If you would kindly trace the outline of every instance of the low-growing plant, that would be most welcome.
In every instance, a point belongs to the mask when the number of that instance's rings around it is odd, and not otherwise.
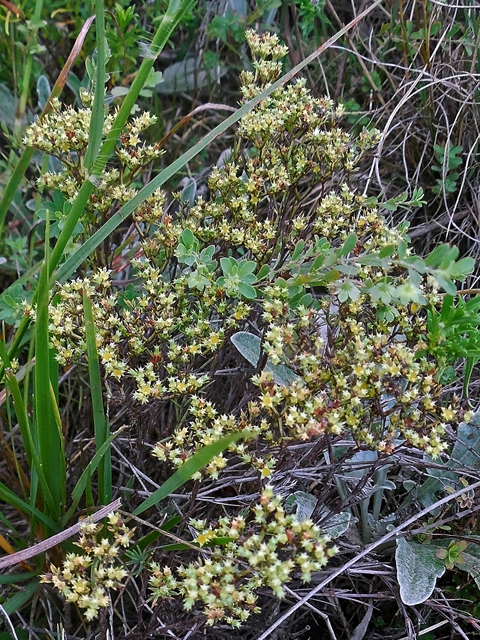
[[[41,522],[51,534],[63,527],[81,502],[108,504],[112,497],[111,435],[108,417],[121,407],[122,420],[142,434],[154,429],[153,457],[176,470],[170,479],[134,510],[134,517],[154,506],[187,481],[215,479],[235,467],[248,475],[261,499],[250,515],[220,515],[215,523],[197,517],[189,520],[193,541],[179,529],[178,549],[198,554],[188,565],[178,556],[148,563],[155,550],[145,551],[158,536],[142,540],[124,556],[148,574],[154,602],[179,597],[186,610],[198,609],[207,625],[222,621],[236,627],[257,610],[258,589],[268,587],[280,598],[290,580],[309,581],[335,551],[327,542],[356,522],[350,510],[323,509],[324,531],[308,519],[316,509],[305,492],[295,492],[285,511],[273,487],[261,488],[264,477],[272,483],[290,445],[326,442],[333,452],[343,447],[335,484],[342,501],[348,499],[348,480],[362,484],[365,474],[358,464],[375,464],[381,457],[418,448],[437,461],[450,448],[449,433],[465,416],[465,404],[444,389],[446,367],[477,358],[476,329],[477,303],[457,301],[456,284],[473,271],[473,260],[444,244],[422,259],[410,249],[405,225],[393,229],[380,214],[378,200],[357,193],[358,169],[380,138],[373,128],[350,136],[341,125],[344,110],[328,98],[314,98],[303,80],[285,86],[277,85],[286,51],[276,36],[246,32],[253,59],[251,69],[241,73],[244,106],[255,100],[240,120],[229,158],[209,172],[207,197],[195,197],[194,188],[170,195],[158,188],[145,197],[130,185],[161,152],[158,146],[141,144],[139,134],[153,121],[149,113],[128,118],[135,101],[132,93],[114,117],[105,111],[100,83],[105,64],[97,60],[95,93],[82,92],[87,107],[75,110],[53,100],[51,114],[25,131],[25,140],[32,146],[57,157],[64,169],[44,173],[39,180],[44,193],[45,257],[35,297],[21,306],[24,318],[9,351],[3,340],[0,352],[34,487],[28,501],[16,497],[8,487],[0,486],[1,499],[29,514],[32,536]],[[101,561],[108,544],[98,540],[100,525],[92,525],[78,543],[83,553],[63,556],[45,577],[92,619],[110,603],[106,588],[116,588],[128,569]],[[64,434],[59,413],[58,372],[88,364],[96,453],[74,488],[68,510]],[[50,280],[59,262],[89,235],[99,233],[129,205],[132,209],[132,231],[136,257],[132,261],[119,237],[109,236],[110,248],[128,264],[130,285],[123,291],[106,250],[84,261],[78,278],[54,285]],[[379,540],[393,522],[381,517],[381,502],[392,485],[385,466],[376,468],[359,508],[363,543]],[[35,396],[33,424],[27,408],[28,378],[22,395],[17,378],[19,364],[15,358],[29,322],[35,327]],[[463,544],[456,539],[436,549],[427,575],[436,577],[465,558]],[[423,198],[420,191],[388,201],[386,209],[413,206]],[[130,532],[112,515],[110,534],[130,543]],[[399,540],[397,550],[410,558],[419,543]],[[117,166],[106,165],[110,150],[115,151]],[[50,256],[50,237],[59,236]],[[98,468],[98,482],[92,484],[92,475]]]

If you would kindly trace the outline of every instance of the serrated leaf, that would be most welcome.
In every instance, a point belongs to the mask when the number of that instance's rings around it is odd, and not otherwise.
[[[400,595],[404,604],[412,606],[422,603],[430,597],[434,590],[437,578],[441,577],[445,571],[444,562],[436,556],[439,547],[431,545],[424,545],[399,538],[397,544],[396,555],[397,577],[400,588]]]

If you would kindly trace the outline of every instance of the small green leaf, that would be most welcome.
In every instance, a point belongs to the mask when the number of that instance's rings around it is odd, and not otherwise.
[[[243,260],[238,263],[238,275],[243,278],[245,275],[249,274],[253,274],[254,271],[256,267],[256,262],[252,261]]]
[[[357,237],[353,233],[348,236],[343,245],[337,252],[337,256],[343,257],[347,256],[355,247],[357,242]]]
[[[231,275],[236,274],[236,268],[237,262],[235,259],[231,258],[221,258],[220,262],[222,270],[225,276],[226,275]]]
[[[238,283],[238,289],[239,291],[245,298],[250,299],[255,299],[257,296],[256,290],[250,285],[245,283],[245,282],[242,282]]]
[[[398,255],[401,261],[405,258],[408,246],[407,244],[408,243],[403,240],[401,240],[398,245]]]
[[[384,258],[392,256],[395,252],[396,248],[392,245],[388,245],[384,247],[383,247],[379,253],[379,258]]]
[[[450,247],[446,244],[442,244],[435,248],[425,259],[425,263],[427,266],[431,266],[435,267],[439,266],[443,262],[450,251]]]
[[[182,233],[180,237],[180,243],[183,244],[185,248],[189,249],[193,247],[195,239],[195,237],[190,229],[185,229]]]
[[[260,280],[264,278],[270,272],[270,268],[269,265],[266,264],[262,266],[257,275],[257,280]]]
[[[304,240],[300,240],[296,245],[293,253],[291,258],[294,262],[300,256],[303,251],[305,246],[305,242]]]

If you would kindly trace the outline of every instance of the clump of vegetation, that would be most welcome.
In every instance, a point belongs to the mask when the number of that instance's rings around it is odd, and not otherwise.
[[[154,144],[147,140],[158,119],[135,104],[142,86],[152,81],[157,48],[150,48],[131,90],[112,90],[120,106],[104,107],[105,67],[101,3],[97,3],[98,53],[88,64],[91,87],[76,87],[77,107],[51,99],[43,116],[22,133],[29,152],[45,153],[32,209],[45,224],[44,261],[36,290],[25,294],[18,282],[1,316],[20,327],[9,343],[0,342],[10,436],[6,449],[16,471],[14,490],[0,483],[0,498],[10,505],[2,522],[19,538],[15,510],[29,518],[30,536],[60,536],[80,506],[114,505],[105,525],[84,522],[76,553],[64,538],[51,552],[50,572],[40,556],[32,573],[55,587],[68,606],[58,618],[50,613],[51,590],[29,581],[25,594],[44,597],[50,631],[59,619],[69,625],[72,603],[79,623],[105,628],[109,608],[111,631],[125,634],[195,633],[224,638],[230,627],[254,628],[253,615],[262,613],[261,632],[273,632],[282,598],[316,578],[312,596],[335,579],[333,617],[354,579],[358,594],[390,566],[401,589],[390,589],[395,612],[428,600],[445,572],[462,570],[476,582],[479,571],[474,524],[467,545],[459,519],[472,513],[480,435],[477,418],[466,399],[478,355],[479,297],[463,301],[455,287],[474,271],[474,260],[443,244],[421,257],[412,250],[406,221],[395,227],[381,212],[408,212],[426,203],[422,188],[383,201],[361,192],[374,151],[386,135],[329,98],[315,96],[302,79],[286,85],[281,67],[288,50],[275,35],[245,31],[247,16],[236,22],[235,41],[247,41],[253,58],[240,74],[242,102],[236,133],[214,167],[188,179],[177,193],[162,187],[175,171],[167,169],[143,187],[152,162],[159,162],[170,134]],[[298,13],[305,17],[304,34],[328,28],[327,4],[285,8],[285,30]],[[443,195],[455,193],[460,149],[436,147],[437,171],[449,172]],[[88,376],[86,428],[69,419],[61,384],[70,384],[68,406],[82,404]],[[187,5],[169,3],[167,24],[194,20]],[[134,13],[116,6],[122,28],[138,33]],[[363,574],[342,575],[342,562],[351,553],[348,568],[364,557]],[[214,24],[228,44],[232,8]],[[30,256],[17,263],[23,270],[38,250],[38,231],[32,230]],[[120,489],[125,497],[125,514],[113,513]],[[96,451],[79,472],[78,457],[88,455],[90,440]],[[6,601],[7,614],[25,603],[14,597]],[[465,358],[463,390],[455,367]],[[293,617],[284,637],[299,637]],[[322,623],[335,639],[330,619],[321,609]],[[149,623],[137,612],[156,607]],[[127,522],[137,519],[137,543]],[[34,327],[27,359],[28,325]],[[116,603],[110,599],[110,590],[120,590]],[[155,545],[164,536],[176,544]],[[417,516],[422,525],[408,535]],[[436,174],[435,196],[443,190]],[[419,582],[411,565],[425,574]],[[396,555],[387,543],[396,537]],[[329,573],[320,573],[331,557]],[[115,230],[128,217],[130,226]]]
[[[118,589],[128,573],[121,561],[122,549],[127,548],[135,531],[127,527],[119,513],[111,513],[108,517],[108,531],[100,524],[88,522],[81,525],[82,534],[78,541],[74,544],[81,549],[81,554],[72,552],[67,554],[61,568],[51,565],[50,571],[42,576],[41,581],[45,583],[51,583],[65,598],[67,602],[74,603],[83,610],[86,620],[91,620],[96,617],[101,609],[109,606],[110,602],[108,594],[110,589]]]
[[[165,194],[158,190],[134,213],[146,257],[136,260],[137,285],[128,297],[114,292],[107,270],[64,284],[50,310],[50,329],[57,360],[63,365],[78,361],[86,351],[82,298],[85,292],[92,299],[99,357],[112,389],[133,382],[133,400],[144,404],[182,398],[183,418],[173,437],[156,446],[155,455],[181,465],[196,449],[232,431],[246,429],[265,438],[268,446],[282,437],[306,440],[327,433],[338,435],[350,432],[358,443],[392,453],[399,437],[437,456],[449,446],[443,438],[447,424],[456,420],[455,400],[448,404],[439,400],[442,389],[436,361],[423,348],[428,340],[424,308],[440,303],[438,278],[443,275],[410,254],[402,230],[390,229],[372,204],[351,187],[360,158],[378,140],[378,132],[365,130],[356,140],[339,127],[341,112],[328,100],[315,100],[302,81],[277,90],[240,121],[236,145],[225,167],[214,169],[209,178],[210,200],[180,202],[175,217],[165,212]],[[194,396],[216,382],[212,356],[217,357],[236,331],[252,325],[273,370],[264,370],[250,380],[252,400],[241,413],[223,414],[221,403],[212,404]],[[260,37],[252,32],[247,36],[254,56],[255,74],[247,72],[242,77],[247,97],[254,97],[281,74],[280,56],[286,54],[273,35]],[[462,279],[471,264],[451,262],[451,279]],[[226,461],[222,453],[208,468],[215,476]],[[323,193],[314,204],[304,202],[321,185]],[[236,446],[246,461],[253,460],[242,444]],[[317,286],[327,287],[324,295],[314,293]],[[283,366],[287,379],[275,374]],[[54,181],[70,180],[63,172]],[[266,476],[272,463],[262,465]],[[339,182],[335,189],[331,183],[334,175]]]
[[[263,490],[259,503],[253,508],[254,519],[251,523],[242,516],[220,518],[216,527],[211,527],[205,521],[193,520],[190,525],[198,532],[195,542],[200,547],[207,548],[207,558],[185,566],[180,565],[173,574],[169,566],[161,567],[155,563],[151,565],[152,576],[149,581],[155,601],[174,595],[181,596],[187,610],[191,609],[197,601],[203,602],[208,626],[223,621],[236,628],[246,621],[251,613],[260,613],[261,608],[256,605],[258,597],[254,592],[263,586],[270,587],[277,597],[283,598],[285,594],[284,584],[290,581],[295,570],[300,571],[303,582],[310,582],[313,572],[320,570],[337,551],[335,546],[328,547],[329,537],[321,534],[320,529],[309,520],[300,521],[293,515],[286,515],[280,496],[274,496],[272,487],[268,486]],[[220,545],[218,540],[225,541]]]

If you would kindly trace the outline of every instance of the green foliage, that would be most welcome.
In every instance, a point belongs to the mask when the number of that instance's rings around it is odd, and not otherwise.
[[[324,0],[295,0],[298,12],[298,20],[302,35],[306,38],[310,37],[317,27],[316,22],[317,18],[322,25],[331,25],[331,24],[324,11]]]
[[[23,315],[22,303],[31,303],[33,295],[33,291],[25,291],[21,284],[16,283],[16,284],[9,288],[9,293],[0,297],[0,319],[9,325],[18,326]]]
[[[446,569],[453,569],[456,564],[465,564],[466,562],[465,558],[462,555],[462,553],[468,546],[466,541],[461,541],[457,542],[453,541],[448,544],[447,547],[438,551],[436,556],[444,561]]]
[[[460,297],[455,301],[452,296],[448,295],[444,297],[441,309],[429,308],[428,313],[428,333],[429,341],[427,351],[436,357],[440,365],[439,374],[439,380],[448,373],[449,367],[461,358],[466,358],[464,390],[466,396],[473,365],[480,359],[480,341],[478,328],[480,324],[480,296],[476,296],[467,301]],[[437,248],[442,251],[442,247]]]
[[[272,19],[279,2],[261,3],[252,17],[240,1],[230,1],[205,29],[206,35],[229,47],[247,40],[254,56],[250,70],[241,73],[244,108],[228,162],[208,175],[209,199],[200,197],[200,181],[193,177],[167,208],[170,196],[152,186],[165,183],[168,171],[138,193],[146,168],[163,153],[159,146],[140,141],[156,118],[138,111],[137,97],[150,98],[161,77],[147,61],[131,87],[115,86],[110,93],[124,104],[115,119],[104,106],[104,80],[114,84],[134,60],[141,32],[134,8],[115,5],[117,28],[107,15],[106,45],[98,26],[99,51],[86,62],[94,95],[77,87],[85,107],[73,109],[53,100],[51,114],[25,130],[25,142],[51,157],[43,162],[34,214],[47,234],[45,262],[35,298],[17,283],[0,300],[0,318],[12,324],[26,316],[11,348],[2,342],[1,356],[15,413],[33,486],[22,485],[26,501],[2,484],[0,497],[30,518],[31,532],[63,528],[82,500],[108,503],[112,489],[108,413],[121,403],[123,419],[144,434],[153,423],[163,434],[151,453],[176,470],[169,480],[134,509],[135,515],[150,510],[189,480],[216,479],[227,466],[249,465],[257,483],[283,467],[289,448],[343,438],[345,447],[333,445],[334,483],[344,505],[340,513],[320,505],[312,494],[296,490],[284,506],[268,487],[249,515],[220,517],[216,523],[191,521],[193,541],[179,539],[157,551],[204,549],[189,565],[178,556],[147,567],[155,549],[146,549],[161,533],[145,538],[121,560],[117,550],[105,564],[106,545],[97,526],[80,539],[81,554],[71,554],[46,577],[91,620],[109,603],[107,588],[118,588],[127,571],[122,564],[135,565],[134,575],[149,570],[153,600],[177,598],[212,624],[219,621],[237,627],[257,610],[260,589],[270,588],[280,598],[296,569],[307,582],[334,552],[324,534],[334,537],[353,532],[366,544],[376,541],[396,523],[391,507],[398,484],[386,478],[393,465],[382,462],[382,455],[417,448],[426,452],[426,463],[438,458],[428,480],[412,492],[421,504],[432,505],[438,493],[466,489],[457,503],[466,508],[474,498],[458,464],[476,466],[466,453],[477,450],[476,423],[458,426],[458,441],[448,458],[448,435],[465,414],[460,402],[441,387],[455,378],[454,366],[464,358],[466,390],[478,353],[479,298],[459,299],[455,287],[474,270],[473,258],[459,258],[458,248],[442,244],[423,258],[415,255],[405,234],[407,224],[396,228],[381,218],[380,211],[405,215],[426,204],[425,193],[447,197],[458,190],[465,145],[435,138],[436,182],[432,189],[417,186],[384,202],[361,194],[359,178],[380,135],[360,113],[353,135],[341,126],[344,110],[326,98],[315,98],[302,81],[270,91],[255,108],[245,108],[279,78],[285,49],[273,35],[258,36],[245,30],[249,22]],[[460,537],[442,540],[435,535],[444,529],[433,518],[423,539],[397,541],[397,567],[403,602],[413,605],[429,597],[443,571],[462,568],[478,580],[478,555]],[[60,418],[57,373],[88,364],[97,451],[71,493],[66,491],[64,432]],[[441,23],[431,21],[420,27],[402,18],[385,40],[385,48],[393,42],[409,58],[428,56],[423,43],[440,33]],[[33,417],[29,400],[30,382],[14,359],[29,319],[36,325],[36,396]],[[177,83],[206,70],[227,73],[219,53],[206,50],[203,58],[174,62],[164,73]],[[117,262],[131,263],[128,244],[107,233],[131,213],[135,253],[130,285],[118,291]],[[303,36],[331,27],[322,3],[295,2]],[[18,273],[27,273],[34,257],[34,236],[6,240],[8,261],[15,261]],[[391,80],[383,68],[371,71],[356,83],[359,102]],[[177,16],[174,2],[168,5],[162,43],[172,33],[169,24],[181,20],[191,29],[196,19],[185,2]],[[37,75],[38,104],[45,105],[51,88],[46,75]],[[55,267],[70,255],[57,286]],[[66,281],[74,264],[81,267],[81,278]],[[326,522],[323,532],[309,520],[314,513]],[[356,505],[349,502],[352,486],[361,492]],[[57,238],[52,259],[48,252],[50,238]],[[359,112],[363,107],[353,99],[346,103]],[[29,95],[27,73],[22,97]],[[34,46],[24,53],[33,61]],[[27,598],[38,588],[32,581]]]
[[[437,165],[432,165],[432,170],[442,175],[437,180],[437,184],[433,189],[433,193],[444,193],[447,195],[455,192],[458,189],[456,183],[459,177],[459,173],[454,170],[463,164],[463,160],[459,155],[463,150],[462,146],[453,146],[449,145],[446,147],[438,145],[434,145],[434,151]]]
[[[418,605],[430,597],[435,587],[437,579],[443,575],[446,569],[451,570],[455,569],[468,572],[475,581],[478,588],[480,585],[480,547],[478,543],[480,538],[473,536],[472,541],[445,539],[436,539],[431,542],[420,544],[416,542],[399,539],[397,543],[396,559],[397,567],[397,575],[400,586],[400,594],[403,602],[408,605]]]
[[[252,299],[256,298],[256,291],[251,285],[255,283],[257,279],[253,272],[258,267],[255,261],[242,260],[237,262],[236,258],[228,257],[220,260],[222,270],[224,275],[217,279],[216,284],[224,290],[228,296],[237,297],[239,294],[248,299]]]

